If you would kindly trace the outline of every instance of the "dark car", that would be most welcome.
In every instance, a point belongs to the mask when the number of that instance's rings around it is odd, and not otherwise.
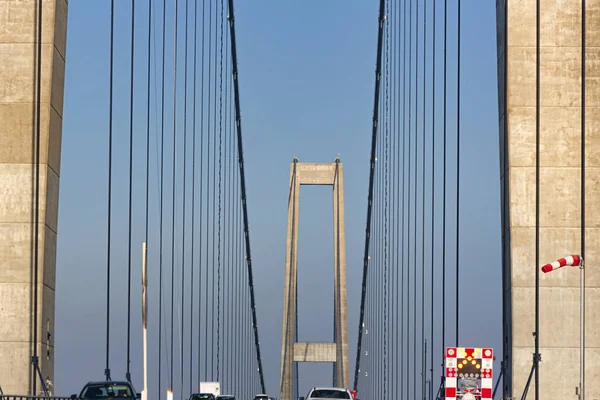
[[[216,400],[214,394],[210,393],[195,393],[190,396],[189,400]]]
[[[79,396],[80,399],[106,399],[110,398],[129,399],[141,399],[141,394],[136,392],[133,386],[130,382],[122,381],[100,381],[98,382],[88,382],[82,390]],[[77,398],[77,395],[72,395],[71,398]]]

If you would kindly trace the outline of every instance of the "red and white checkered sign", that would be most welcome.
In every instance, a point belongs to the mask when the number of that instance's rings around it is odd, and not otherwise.
[[[481,359],[480,371],[481,385],[481,400],[491,400],[493,388],[493,349],[489,348],[463,348],[450,347],[446,349],[445,400],[457,400],[457,394],[459,374],[458,358],[463,359],[470,357],[473,359]]]

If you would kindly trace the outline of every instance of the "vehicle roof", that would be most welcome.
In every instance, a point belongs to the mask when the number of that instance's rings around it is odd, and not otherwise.
[[[348,391],[348,389],[347,388],[337,387],[314,387],[310,390],[333,390],[344,391]]]
[[[105,384],[124,385],[133,386],[130,382],[124,381],[91,381],[86,384],[86,385],[95,384]]]

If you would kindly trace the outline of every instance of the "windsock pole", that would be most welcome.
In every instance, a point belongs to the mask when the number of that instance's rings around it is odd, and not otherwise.
[[[142,313],[143,335],[143,380],[144,380],[142,396],[142,400],[148,400],[147,371],[147,322],[148,316],[147,309],[147,247],[144,241],[143,246],[142,263]]]
[[[580,271],[580,381],[577,393],[579,400],[585,400],[585,264],[583,258],[579,255],[572,255],[560,259],[545,265],[542,268],[542,272],[547,273],[566,266],[579,267]]]

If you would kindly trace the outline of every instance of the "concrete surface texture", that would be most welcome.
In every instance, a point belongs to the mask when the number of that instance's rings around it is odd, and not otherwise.
[[[67,19],[67,0],[44,0],[42,11],[40,146],[38,250],[38,315],[34,315],[33,308],[34,278],[33,260],[34,248],[35,166],[37,67],[37,44],[38,0],[0,0],[0,144],[0,256],[0,385],[5,393],[31,394],[32,377],[31,356],[36,345],[43,377],[53,380],[55,271],[60,162]],[[34,318],[37,318],[37,343],[33,343]]]
[[[290,167],[290,179],[288,203],[288,224],[286,248],[286,260],[284,284],[284,296],[280,382],[280,400],[292,400],[293,392],[293,369],[296,362],[334,362],[333,386],[348,387],[349,381],[346,281],[346,267],[344,217],[344,194],[343,165],[338,159],[332,164],[299,163],[296,158]],[[297,255],[300,191],[301,185],[328,185],[333,187],[334,261],[334,327],[335,343],[315,343],[297,342],[296,331],[297,289]]]
[[[568,255],[581,253],[582,199],[581,183],[582,153],[581,113],[582,109],[582,0],[541,0],[540,25],[540,117],[539,240],[539,266],[536,263],[536,0],[508,0],[508,10],[505,19],[505,0],[497,0],[499,110],[503,212],[504,296],[504,340],[508,373],[504,393],[520,399],[531,367],[534,350],[535,270],[544,264]],[[586,315],[586,397],[592,400],[600,397],[600,221],[600,0],[588,0],[586,8],[585,183],[585,257],[587,268]],[[574,268],[565,268],[546,275],[540,272],[540,399],[574,398],[579,381],[579,305],[579,271]],[[527,398],[534,399],[533,384]]]

